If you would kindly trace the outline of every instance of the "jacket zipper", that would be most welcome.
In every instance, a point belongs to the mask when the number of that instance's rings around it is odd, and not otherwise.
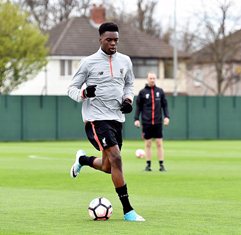
[[[110,71],[112,79],[113,78],[113,74],[112,65],[112,56],[110,56],[109,59]]]
[[[155,111],[155,105],[154,92],[154,88],[151,88],[151,92],[152,106],[152,125],[154,125]]]

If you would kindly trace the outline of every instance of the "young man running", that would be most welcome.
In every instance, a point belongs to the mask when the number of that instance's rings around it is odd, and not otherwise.
[[[102,158],[98,158],[94,156],[88,157],[83,150],[79,150],[76,155],[76,159],[71,169],[70,173],[73,178],[77,177],[82,167],[86,165],[100,171],[111,174],[112,180],[123,207],[124,216],[124,220],[131,221],[144,221],[144,218],[137,214],[131,205],[129,199],[128,192],[122,169],[121,149],[122,145],[122,124],[125,120],[125,113],[129,113],[132,111],[133,93],[133,86],[134,78],[131,61],[129,57],[123,54],[117,52],[117,46],[119,38],[119,33],[118,26],[110,22],[102,24],[99,28],[99,36],[100,48],[96,53],[87,57],[83,60],[68,89],[68,95],[74,100],[78,102],[82,101],[82,114],[85,125],[86,134],[90,142],[97,150],[102,151]],[[82,85],[86,83],[86,88],[81,90]]]

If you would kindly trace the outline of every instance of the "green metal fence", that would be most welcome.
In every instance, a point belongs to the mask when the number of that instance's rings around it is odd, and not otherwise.
[[[81,116],[81,104],[72,101],[69,97],[63,96],[0,96],[0,141],[16,141],[39,140],[58,140],[81,139],[86,139],[83,122]],[[165,139],[241,139],[241,97],[202,97],[176,96],[178,97],[169,96],[168,102],[171,119],[170,125],[164,128],[164,133]],[[141,130],[134,127],[133,113],[126,115],[126,121],[124,125],[123,134],[124,138],[129,139],[141,139]]]

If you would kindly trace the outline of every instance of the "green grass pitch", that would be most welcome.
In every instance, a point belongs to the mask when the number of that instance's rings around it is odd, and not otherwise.
[[[82,148],[89,154],[100,154],[86,141],[46,142],[21,142],[17,143],[5,142],[0,143],[0,234],[8,235],[23,234],[42,234],[46,235],[55,234],[61,235],[80,234],[100,234],[169,235],[237,235],[241,235],[241,141],[164,141],[167,173],[158,172],[158,164],[153,151],[152,172],[144,172],[145,160],[135,158],[135,150],[143,147],[143,141],[124,141],[122,154],[125,178],[127,183],[131,202],[137,212],[145,218],[146,222],[123,222],[122,208],[113,186],[110,175],[85,167],[77,179],[70,179],[69,170],[73,162],[76,150]],[[88,215],[87,208],[90,201],[97,196],[104,196],[112,202],[113,214],[109,221],[92,221]]]

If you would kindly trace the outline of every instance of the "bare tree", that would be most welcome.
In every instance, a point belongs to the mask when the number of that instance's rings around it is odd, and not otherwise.
[[[200,46],[198,42],[198,34],[196,34],[196,31],[197,33],[200,26],[198,23],[196,26],[191,26],[190,23],[191,19],[189,19],[185,25],[177,32],[178,38],[178,48],[182,51],[184,51],[188,53],[192,53],[200,49]]]
[[[89,7],[90,9],[91,0],[80,0],[76,6],[76,9],[77,15],[83,16],[87,16],[88,15]]]
[[[30,0],[26,0],[24,3],[24,4],[29,10],[30,14],[37,23],[38,24],[40,29],[47,29],[47,28],[50,23],[49,14],[50,8],[50,4],[49,0],[42,0],[38,1]]]
[[[160,37],[161,29],[160,24],[155,20],[154,15],[155,9],[157,5],[158,1],[156,0],[149,0],[151,1],[143,0],[138,0],[137,3],[137,14],[135,18],[136,19],[136,23],[138,27],[140,30],[152,35],[159,37]]]
[[[155,12],[158,1],[159,0],[138,0],[137,3],[136,8],[137,10],[131,13],[132,14],[126,12],[125,6],[122,4],[117,5],[119,6],[114,5],[112,1],[105,1],[105,4],[104,4],[107,9],[107,15],[109,19],[114,20],[118,22],[122,22],[127,23],[138,29],[151,35],[153,35],[159,37],[161,36],[161,30],[162,28],[159,22],[156,21],[155,16]]]
[[[53,22],[54,20],[55,24],[59,24],[58,23],[68,19],[70,16],[72,12],[75,8],[77,5],[78,7],[78,1],[74,0],[59,0],[58,4],[52,5],[51,7],[51,11],[53,18]]]
[[[93,1],[89,0],[37,0],[12,0],[20,5],[22,9],[27,10],[30,15],[30,19],[38,24],[40,29],[47,30],[59,23],[70,18],[72,16],[88,16],[90,6]],[[117,5],[112,2],[114,1],[106,0],[102,0],[102,4],[106,7],[108,19],[115,20],[115,21],[128,23],[149,34],[159,37],[161,36],[161,26],[159,22],[157,22],[154,15],[158,1],[159,0],[137,0],[137,10],[134,14],[126,13],[124,3]]]
[[[14,0],[14,2],[18,3],[21,7],[23,9],[29,12],[30,16],[30,19],[38,24],[39,28],[43,30],[47,30],[51,28],[57,24],[63,21],[68,19],[73,15],[78,16],[82,16],[87,14],[87,9],[89,8],[90,2],[92,0],[57,0],[59,1],[51,0]]]
[[[226,0],[221,2],[219,1],[215,12],[208,13],[207,10],[203,13],[200,26],[194,37],[197,39],[199,44],[202,48],[193,54],[192,60],[192,64],[201,68],[207,67],[208,63],[210,70],[210,75],[212,69],[215,73],[215,77],[214,77],[216,85],[213,87],[210,86],[210,82],[206,79],[199,81],[204,86],[208,89],[212,90],[215,94],[220,95],[224,95],[228,88],[229,88],[235,84],[235,83],[240,82],[240,76],[238,80],[235,71],[235,65],[234,61],[241,49],[241,33],[232,33],[232,28],[231,30],[230,25],[238,22],[232,18],[231,6],[232,8],[232,2]]]

